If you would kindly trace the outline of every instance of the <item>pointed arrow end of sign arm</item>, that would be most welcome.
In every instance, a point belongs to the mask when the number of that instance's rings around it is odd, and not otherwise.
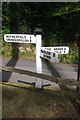
[[[7,42],[6,37],[6,33],[4,36],[4,41]]]

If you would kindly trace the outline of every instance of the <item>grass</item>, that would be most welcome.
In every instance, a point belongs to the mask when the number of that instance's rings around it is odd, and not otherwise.
[[[35,47],[32,47],[31,45],[31,50],[33,51],[28,51],[24,50],[26,51],[20,51],[19,49],[19,58],[21,59],[34,60],[35,60]],[[2,55],[4,57],[12,57],[12,48],[11,44],[7,45],[6,43],[0,50],[0,55]],[[18,50],[14,49],[15,57],[17,53],[17,51]]]
[[[35,55],[33,51],[32,52],[28,52],[26,51],[24,52],[20,52],[19,54],[19,58],[24,59],[31,60],[35,60]]]
[[[59,58],[62,63],[75,64],[79,63],[78,62],[78,49],[76,47],[76,50],[72,50],[74,49],[70,50],[70,52],[68,54],[64,55],[59,55]]]
[[[60,62],[64,63],[68,63],[68,64],[72,63],[73,64],[77,64],[78,62],[78,48],[77,47],[75,48],[70,47],[70,50],[68,54],[64,55],[59,55]],[[36,57],[35,52],[35,46],[31,45],[31,47],[30,45],[31,51],[26,51],[28,50],[22,51],[19,50],[19,58],[22,59],[35,60]],[[1,46],[0,52],[0,56],[1,55],[4,57],[12,57],[12,47],[10,43],[4,43],[2,48]],[[16,49],[14,49],[15,53],[16,55]]]
[[[80,99],[80,95],[79,97],[76,92],[70,91],[67,90],[63,88],[59,89],[53,89],[56,87],[50,88],[52,87],[46,87],[42,90],[36,89],[33,87],[29,85],[23,84],[17,84],[7,83],[3,83],[2,86],[2,90],[3,106],[2,108],[3,118],[79,118],[80,116],[80,112],[79,114],[80,107],[78,103],[77,104],[77,100],[78,96]]]

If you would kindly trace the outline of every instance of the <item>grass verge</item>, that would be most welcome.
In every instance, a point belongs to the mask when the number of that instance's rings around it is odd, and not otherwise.
[[[80,94],[79,96],[76,92],[70,91],[68,90],[63,88],[55,90],[49,87],[49,90],[48,87],[46,87],[42,90],[36,89],[30,85],[18,84],[6,83],[2,83],[2,92],[3,106],[2,108],[3,118],[79,118],[80,116],[80,112],[79,114],[80,109],[80,105],[77,103],[77,99],[80,98]]]

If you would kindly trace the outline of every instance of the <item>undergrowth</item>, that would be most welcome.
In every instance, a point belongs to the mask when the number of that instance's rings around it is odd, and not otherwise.
[[[68,54],[63,55],[59,55],[60,62],[66,63],[71,64],[69,63],[76,64],[78,63],[78,49],[74,50],[73,49],[71,50],[70,51]]]
[[[70,48],[70,50],[68,54],[64,55],[59,55],[59,58],[60,62],[64,63],[73,64],[77,64],[78,62],[78,49],[76,48],[77,49]],[[19,50],[18,53],[19,51],[19,58],[22,59],[35,60],[36,56],[35,58],[36,55],[35,50],[35,46],[31,45],[31,51],[26,51],[28,50],[22,51]],[[12,48],[11,43],[5,43],[7,44],[3,43],[3,45],[0,50],[0,55],[2,55],[4,57],[12,57]],[[14,53],[16,56],[17,52],[16,49],[14,49]]]

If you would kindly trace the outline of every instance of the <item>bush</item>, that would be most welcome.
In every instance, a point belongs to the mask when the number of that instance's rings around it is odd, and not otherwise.
[[[78,62],[78,49],[75,50],[71,49],[69,53],[65,55],[59,55],[60,62],[64,63],[68,63],[71,64],[69,63],[75,64],[73,63],[77,64]]]

